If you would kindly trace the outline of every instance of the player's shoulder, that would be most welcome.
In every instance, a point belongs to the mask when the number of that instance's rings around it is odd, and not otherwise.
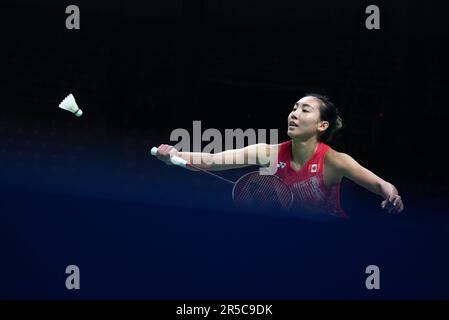
[[[336,169],[342,170],[343,169],[352,161],[352,157],[345,153],[337,151],[331,148],[329,148],[325,155],[325,164]]]

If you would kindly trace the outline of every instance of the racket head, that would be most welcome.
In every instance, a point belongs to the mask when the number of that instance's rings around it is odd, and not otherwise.
[[[240,208],[255,210],[273,210],[288,211],[293,202],[293,194],[289,186],[276,175],[263,175],[258,171],[253,171],[241,176],[235,183],[232,192],[232,197],[235,205]]]

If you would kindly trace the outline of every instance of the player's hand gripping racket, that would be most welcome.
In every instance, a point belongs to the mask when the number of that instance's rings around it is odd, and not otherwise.
[[[235,204],[239,208],[271,210],[288,210],[291,206],[293,202],[293,195],[291,190],[288,185],[275,175],[261,175],[259,171],[250,172],[244,175],[234,182],[194,165],[183,159],[173,155],[170,159],[171,163],[183,167],[189,167],[219,179],[233,185],[232,193],[232,197]],[[150,150],[152,155],[156,157],[158,148],[154,147]]]

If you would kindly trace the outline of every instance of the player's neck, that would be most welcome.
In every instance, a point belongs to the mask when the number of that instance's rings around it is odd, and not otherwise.
[[[310,159],[315,152],[319,143],[315,137],[314,137],[307,140],[298,140],[292,139],[292,161],[301,165],[302,167]]]

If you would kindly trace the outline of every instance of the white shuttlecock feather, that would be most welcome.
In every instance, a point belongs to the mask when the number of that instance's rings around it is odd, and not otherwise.
[[[74,116],[80,117],[83,113],[81,109],[78,106],[73,95],[71,94],[69,94],[69,95],[65,97],[63,101],[59,104],[59,108],[66,110],[76,115]]]

